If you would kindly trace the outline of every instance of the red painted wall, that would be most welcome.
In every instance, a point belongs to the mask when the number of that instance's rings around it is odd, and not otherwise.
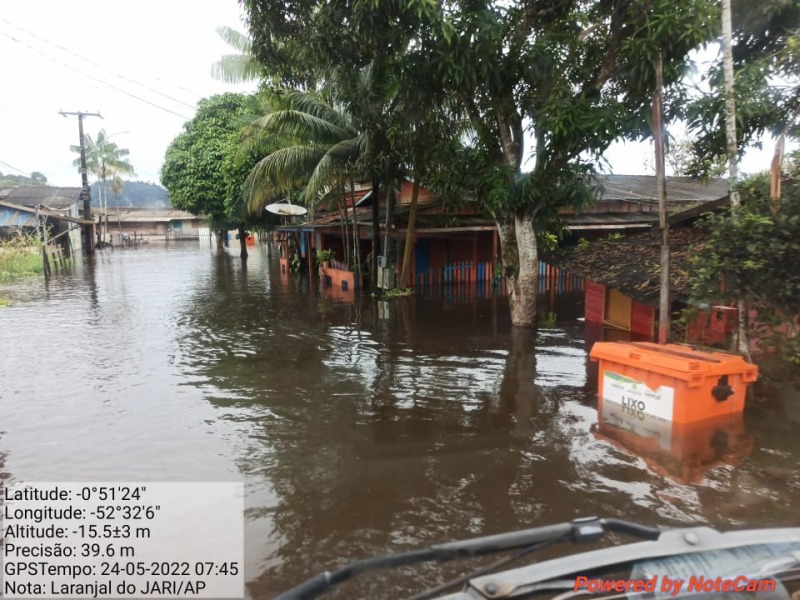
[[[647,336],[653,335],[655,320],[655,309],[651,307],[635,301],[632,302],[631,329],[631,333],[641,334]]]
[[[606,289],[603,285],[587,280],[585,286],[585,318],[587,322],[603,324],[605,320],[605,305]]]

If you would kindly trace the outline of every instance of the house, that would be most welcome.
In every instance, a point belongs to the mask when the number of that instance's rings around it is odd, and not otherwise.
[[[158,240],[168,241],[193,240],[199,239],[201,230],[206,228],[205,218],[187,212],[173,209],[110,208],[100,216],[107,214],[108,230],[112,236],[112,244],[117,244],[120,237],[127,233],[130,238],[144,236],[151,241]]]
[[[481,213],[476,202],[467,199],[457,207],[450,207],[430,191],[423,188],[419,196],[413,241],[414,245],[410,269],[410,285],[415,288],[434,285],[467,284],[480,288],[495,280],[500,260],[500,245],[494,221]],[[304,222],[279,227],[282,237],[282,270],[288,272],[294,251],[313,269],[313,253],[319,249],[332,249],[336,258],[322,276],[336,285],[358,286],[358,278],[353,275],[354,260],[344,240],[353,240],[353,213],[356,217],[362,273],[369,268],[368,257],[372,250],[372,191],[365,183],[345,193],[345,201],[338,207],[331,206]],[[655,176],[602,175],[597,178],[602,189],[596,204],[579,212],[564,210],[562,216],[573,236],[598,237],[613,232],[647,231],[658,221]],[[713,180],[708,183],[681,177],[667,178],[668,207],[673,223],[688,218],[727,200],[727,183],[723,180]],[[392,287],[400,273],[411,204],[413,183],[405,180],[397,190],[392,222],[388,232],[396,258],[393,270],[381,257],[378,278],[384,287]],[[576,289],[580,286],[576,279],[556,273],[552,266],[542,263],[540,273],[548,289],[559,286]],[[381,193],[379,209],[380,237],[386,236],[386,197]]]
[[[496,229],[494,222],[480,215],[473,203],[468,202],[457,211],[448,211],[442,201],[427,189],[420,189],[415,224],[413,253],[410,268],[410,278],[413,287],[446,283],[488,284],[492,279],[499,251]],[[360,263],[358,271],[364,272],[369,269],[372,249],[372,191],[365,184],[348,191],[340,209],[333,207],[303,223],[278,227],[282,244],[282,270],[287,271],[294,249],[312,268],[313,250],[326,248],[333,251],[335,258],[322,275],[337,285],[351,288],[360,286],[359,278],[354,276],[356,261],[354,253],[353,213],[355,215]],[[411,205],[413,182],[404,181],[396,192],[392,224],[388,231],[394,256],[394,269],[388,267],[384,258],[379,256],[379,276],[385,287],[392,287],[400,274]],[[379,215],[381,245],[387,233],[385,196],[381,193]],[[295,246],[289,246],[292,233]]]
[[[656,175],[598,175],[597,179],[600,186],[600,194],[596,202],[578,212],[564,209],[561,214],[574,236],[592,239],[604,236],[611,232],[628,233],[638,231],[646,231],[658,224],[659,218]],[[675,222],[689,218],[689,211],[707,212],[716,206],[728,202],[728,183],[726,179],[712,179],[704,181],[688,177],[666,177],[666,199],[668,216]]]
[[[585,278],[585,318],[591,338],[611,340],[630,337],[651,338],[655,335],[660,294],[660,258],[661,230],[652,231],[616,238],[607,238],[584,245],[563,249],[545,258],[548,263]],[[689,306],[691,290],[691,258],[696,247],[706,239],[707,235],[705,228],[693,224],[694,219],[688,219],[670,229],[670,299],[673,313]],[[688,341],[709,344],[723,344],[734,330],[737,317],[735,309],[715,305],[706,311],[699,311],[687,325],[686,336]]]
[[[10,188],[0,188],[0,235],[4,230],[7,234],[13,230],[20,230],[33,235],[38,231],[37,212],[42,223],[47,225],[48,234],[51,239],[55,239],[68,255],[71,249],[81,248],[81,226],[88,223],[81,218],[81,187],[33,186],[21,186]]]

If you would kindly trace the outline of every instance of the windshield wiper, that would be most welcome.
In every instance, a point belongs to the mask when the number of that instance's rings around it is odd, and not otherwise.
[[[425,549],[360,560],[334,571],[321,573],[298,586],[278,596],[275,600],[303,600],[317,597],[331,588],[360,574],[371,571],[436,561],[442,562],[457,559],[475,557],[538,545],[560,542],[587,543],[599,540],[606,531],[613,531],[646,540],[657,540],[662,530],[656,528],[616,519],[605,519],[589,517],[565,523],[434,545]]]

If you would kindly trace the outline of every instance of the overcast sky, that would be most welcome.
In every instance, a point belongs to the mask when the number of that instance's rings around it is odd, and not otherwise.
[[[244,88],[216,81],[210,75],[211,64],[232,50],[215,34],[221,24],[245,30],[237,0],[201,2],[194,0],[139,0],[131,4],[104,0],[12,0],[4,2],[0,17],[0,55],[2,59],[0,94],[0,171],[13,174],[41,171],[52,184],[80,186],[80,177],[72,162],[76,156],[68,147],[79,142],[77,117],[60,117],[58,110],[99,112],[104,118],[86,117],[84,131],[94,137],[102,127],[120,147],[130,149],[130,160],[141,180],[157,182],[166,147],[194,113],[197,101],[205,96]]]
[[[143,0],[130,4],[96,0],[6,0],[0,13],[0,55],[2,59],[2,84],[0,88],[0,172],[26,175],[39,170],[53,185],[80,186],[80,177],[72,163],[76,156],[68,147],[78,142],[77,117],[60,117],[58,110],[100,112],[104,118],[86,117],[84,130],[93,137],[103,128],[120,147],[127,148],[140,180],[157,182],[167,145],[179,133],[184,122],[193,116],[198,99],[218,93],[248,89],[216,81],[210,75],[210,65],[232,50],[217,36],[215,29],[222,24],[245,31],[238,0]],[[649,144],[618,144],[606,155],[616,173],[642,173],[646,156],[651,152]],[[767,169],[774,144],[768,140],[765,152],[749,154],[742,166],[746,172]]]

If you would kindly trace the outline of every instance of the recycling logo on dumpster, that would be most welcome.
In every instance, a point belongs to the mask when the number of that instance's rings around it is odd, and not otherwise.
[[[670,421],[673,419],[674,388],[662,385],[656,390],[652,390],[646,383],[609,371],[603,371],[603,401],[618,404],[627,412],[634,414],[649,415]]]

